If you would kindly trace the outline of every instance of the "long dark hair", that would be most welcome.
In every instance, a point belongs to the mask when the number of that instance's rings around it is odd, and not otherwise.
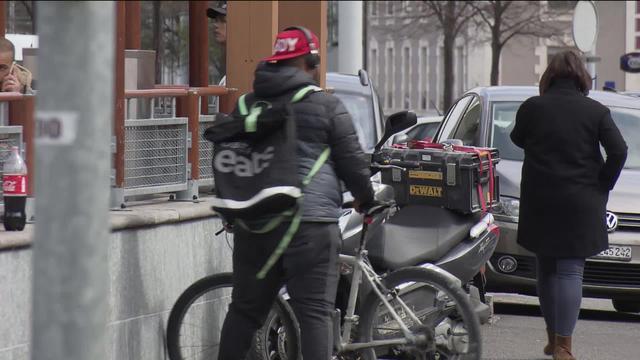
[[[540,80],[539,89],[541,96],[545,93],[556,79],[563,78],[573,80],[578,90],[587,96],[591,85],[591,77],[584,66],[580,57],[576,52],[570,50],[556,54],[552,59]]]

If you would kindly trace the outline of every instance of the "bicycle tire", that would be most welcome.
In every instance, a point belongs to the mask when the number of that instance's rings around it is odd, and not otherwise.
[[[229,298],[232,285],[232,273],[221,273],[208,276],[197,281],[187,288],[180,296],[172,308],[168,319],[166,337],[167,348],[169,359],[174,360],[179,360],[194,359],[194,357],[188,356],[184,357],[181,350],[184,346],[181,343],[181,330],[185,316],[195,302],[204,295],[213,291],[228,288]],[[290,346],[291,353],[298,353],[299,346],[298,337],[290,311],[282,298],[279,296],[271,312],[275,312],[283,321],[283,325],[287,334],[294,334]],[[269,336],[269,331],[263,329],[257,333],[252,342],[252,346],[247,355],[247,360],[264,360],[269,359],[268,350],[269,339],[260,337]],[[215,358],[217,351],[214,355],[208,358]],[[200,351],[201,354],[205,354],[205,350]],[[272,357],[271,359],[281,359],[277,357]],[[292,360],[290,359],[282,358],[282,360]],[[188,348],[193,348],[193,346],[188,346]]]
[[[445,275],[425,268],[417,267],[408,267],[392,272],[381,280],[387,289],[394,289],[402,284],[422,282],[446,294],[448,299],[453,301],[456,306],[454,314],[462,319],[468,337],[466,354],[457,354],[458,357],[450,357],[446,354],[436,358],[445,359],[449,358],[454,359],[477,360],[481,359],[482,349],[480,323],[472,308],[468,296],[462,288],[452,285]],[[379,315],[378,310],[381,302],[377,295],[372,292],[367,297],[364,303],[360,324],[360,342],[369,342],[374,340],[375,322]],[[370,348],[362,351],[362,359],[371,360],[377,359],[376,349]],[[402,358],[403,359],[410,359],[405,352]],[[389,331],[389,328],[382,328],[382,331]],[[427,358],[425,354],[417,359]],[[399,330],[395,332],[400,332],[400,337],[405,337]],[[432,334],[435,339],[435,326]],[[423,350],[412,350],[422,353]],[[414,298],[415,299],[422,299],[422,297]],[[408,291],[405,295],[410,294]]]

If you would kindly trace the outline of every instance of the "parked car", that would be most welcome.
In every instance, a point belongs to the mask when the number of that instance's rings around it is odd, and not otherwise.
[[[442,116],[432,116],[430,117],[419,117],[416,125],[393,136],[385,145],[397,148],[406,148],[413,142],[419,141],[432,142],[435,135],[442,120]]]
[[[369,154],[372,153],[377,142],[381,139],[384,132],[384,125],[385,119],[381,104],[378,95],[365,70],[360,70],[358,75],[351,75],[335,73],[327,73],[326,83],[328,88],[334,95],[340,99],[352,117],[353,123],[364,151]]]
[[[512,143],[509,135],[515,123],[516,112],[523,101],[532,96],[538,95],[538,87],[514,87],[501,86],[477,88],[469,91],[456,101],[446,115],[435,141],[440,142],[449,139],[461,139],[465,145],[497,147],[502,160],[497,167],[497,173],[500,177],[501,202],[494,214],[501,229],[501,237],[487,270],[487,289],[491,291],[512,292],[535,295],[536,266],[534,254],[519,246],[516,241],[518,220],[521,172],[524,152]],[[589,96],[610,108],[612,116],[629,146],[627,161],[616,186],[610,195],[607,214],[610,248],[598,255],[587,260],[584,275],[584,296],[612,299],[614,308],[619,311],[640,312],[640,103],[637,98],[611,92],[591,91]]]

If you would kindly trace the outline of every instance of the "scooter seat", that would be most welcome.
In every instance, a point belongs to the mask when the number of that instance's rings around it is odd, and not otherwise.
[[[387,221],[381,229],[369,234],[372,236],[368,243],[369,257],[375,268],[382,270],[394,270],[402,267],[416,265],[428,262],[435,263],[456,245],[468,238],[470,230],[476,222],[476,215],[463,215],[443,208],[423,205],[410,205],[403,208]]]

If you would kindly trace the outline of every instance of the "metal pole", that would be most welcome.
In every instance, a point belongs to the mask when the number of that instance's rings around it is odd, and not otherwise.
[[[594,47],[591,51],[587,53],[587,69],[592,79],[592,88],[593,90],[597,90],[597,78],[596,63],[600,60],[596,55],[595,44]]]
[[[44,2],[37,2],[41,47],[39,57],[40,75],[37,105],[36,165],[36,206],[38,217],[35,229],[33,264],[33,307],[32,360],[99,360],[107,358],[108,278],[107,254],[109,237],[109,168],[111,123],[113,119],[115,7],[114,2],[91,1],[75,2]]]
[[[359,70],[363,67],[363,1],[338,1],[338,71],[342,73],[351,74],[357,74]]]

